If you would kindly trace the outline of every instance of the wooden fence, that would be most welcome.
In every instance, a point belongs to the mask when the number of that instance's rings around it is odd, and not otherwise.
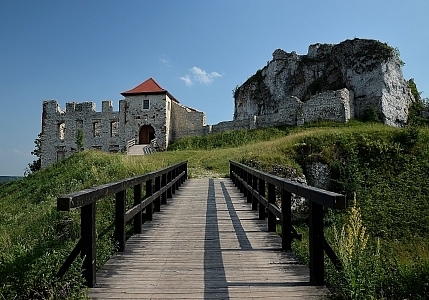
[[[179,187],[187,178],[187,160],[168,167],[161,170],[103,185],[58,197],[57,202],[57,211],[68,211],[79,208],[81,209],[81,236],[77,244],[57,274],[58,277],[62,277],[68,269],[79,253],[84,257],[83,268],[83,273],[86,283],[90,287],[94,287],[96,283],[96,229],[95,225],[96,217],[96,202],[111,195],[115,195],[115,230],[114,237],[118,244],[118,251],[124,251],[126,239],[126,223],[133,219],[134,233],[141,233],[142,227],[142,211],[146,209],[146,220],[152,220],[152,212],[160,211],[161,204],[165,204],[167,199],[171,197]],[[134,204],[130,209],[126,210],[126,189],[134,187]],[[145,198],[142,197],[142,185],[145,184]]]
[[[330,246],[324,238],[323,225],[323,207],[327,207],[335,209],[342,209],[346,208],[346,199],[344,195],[316,188],[295,182],[259,171],[255,169],[236,162],[230,161],[230,177],[234,183],[247,198],[247,202],[252,203],[252,209],[255,210],[259,209],[259,219],[265,219],[266,215],[264,210],[268,210],[268,231],[276,231],[277,218],[282,222],[282,248],[285,250],[291,250],[291,243],[293,238],[301,238],[293,227],[291,221],[291,201],[292,193],[305,198],[309,201],[309,221],[310,283],[313,285],[324,285],[324,250],[337,269],[341,269],[341,263]],[[276,204],[276,195],[281,195],[281,211]]]

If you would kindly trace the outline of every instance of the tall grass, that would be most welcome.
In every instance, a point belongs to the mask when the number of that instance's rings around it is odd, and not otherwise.
[[[342,255],[343,261],[350,260],[350,268],[347,274],[338,274],[328,262],[328,283],[339,297],[352,299],[379,298],[393,299],[397,298],[422,299],[428,297],[429,277],[429,253],[427,247],[429,243],[429,193],[427,182],[429,175],[429,131],[425,129],[399,129],[377,124],[363,124],[355,121],[344,125],[326,122],[298,128],[276,128],[234,132],[182,140],[171,147],[170,151],[142,157],[136,157],[92,151],[84,151],[25,178],[1,185],[0,194],[0,299],[41,299],[78,298],[85,297],[85,290],[80,272],[81,263],[78,259],[62,280],[56,279],[55,274],[75,244],[79,235],[79,221],[78,212],[66,213],[56,211],[56,198],[60,195],[158,169],[183,160],[188,160],[190,178],[203,177],[226,177],[229,172],[229,160],[233,160],[250,163],[268,172],[283,169],[295,170],[297,174],[303,174],[307,162],[320,161],[329,165],[332,178],[332,190],[347,194],[350,200],[356,192],[356,204],[349,213],[328,213],[326,219],[326,236],[337,252],[349,253],[340,247],[357,246],[361,251],[353,263],[350,256]],[[97,265],[103,264],[115,250],[115,245],[111,242],[114,199],[106,199],[97,203]],[[366,246],[354,242],[347,233],[347,226],[358,226]],[[308,249],[305,241],[294,244],[295,251],[304,261],[308,261]],[[306,224],[300,224],[300,231],[306,235]],[[335,239],[334,225],[338,230]],[[358,211],[361,218],[356,217]]]
[[[79,298],[84,296],[83,281],[80,272],[81,263],[78,259],[63,279],[59,279],[54,276],[73,248],[79,236],[79,221],[78,212],[66,213],[56,211],[56,198],[60,195],[123,178],[132,176],[161,168],[170,163],[161,159],[149,161],[141,159],[133,159],[126,156],[87,151],[73,156],[25,178],[2,185],[0,192],[0,291],[1,299],[61,299],[66,297]],[[97,258],[100,265],[115,251],[115,246],[111,241],[112,231],[109,226],[113,220],[112,201],[107,200],[97,203],[97,229],[98,235]]]

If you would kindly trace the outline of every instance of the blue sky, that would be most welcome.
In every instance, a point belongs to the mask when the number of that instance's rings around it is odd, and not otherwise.
[[[110,0],[39,1],[1,0],[0,8],[0,175],[22,175],[28,163],[36,158],[29,153],[34,149],[34,140],[41,129],[42,100],[56,99],[64,110],[66,102],[94,101],[101,111],[101,100],[112,100],[116,111],[123,91],[131,89],[151,76],[183,104],[206,112],[208,125],[232,119],[234,111],[232,90],[271,60],[273,51],[279,47],[288,52],[295,51],[299,54],[306,54],[310,43],[338,43],[346,39],[361,38],[377,39],[399,49],[405,65],[403,71],[405,79],[414,78],[424,98],[429,96],[429,0],[401,1],[298,0],[294,1],[278,0],[218,0],[214,1],[188,0],[143,0],[116,1]]]

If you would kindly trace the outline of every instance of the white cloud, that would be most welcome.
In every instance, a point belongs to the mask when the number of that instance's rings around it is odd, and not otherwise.
[[[167,57],[163,55],[163,56],[159,58],[159,60],[163,65],[168,66],[169,66],[170,61]]]
[[[187,86],[192,86],[194,81],[198,82],[202,84],[206,84],[206,85],[210,84],[217,78],[223,76],[217,72],[211,72],[209,73],[202,69],[198,67],[193,67],[189,70],[191,71],[191,75],[187,74],[184,76],[179,78],[184,81]],[[192,74],[192,79],[191,77]]]
[[[187,87],[188,86],[192,86],[193,84],[193,83],[189,75],[187,73],[186,75],[179,78],[180,79],[184,81]]]
[[[189,70],[193,73],[194,77],[195,80],[201,83],[207,84],[211,84],[217,77],[221,77],[221,75],[219,73],[215,72],[208,73],[205,71],[197,67],[193,67]]]

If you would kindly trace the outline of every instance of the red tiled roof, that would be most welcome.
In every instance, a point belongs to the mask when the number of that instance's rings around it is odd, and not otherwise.
[[[145,81],[139,85],[132,89],[121,93],[121,95],[126,96],[134,95],[147,94],[168,94],[168,95],[173,101],[180,102],[172,96],[169,92],[161,87],[153,78],[150,78]]]
[[[149,93],[151,94],[156,93],[164,93],[168,92],[164,89],[157,83],[155,81],[153,78],[150,78],[145,81],[139,85],[132,89],[121,93],[123,96],[128,95],[146,94]]]

